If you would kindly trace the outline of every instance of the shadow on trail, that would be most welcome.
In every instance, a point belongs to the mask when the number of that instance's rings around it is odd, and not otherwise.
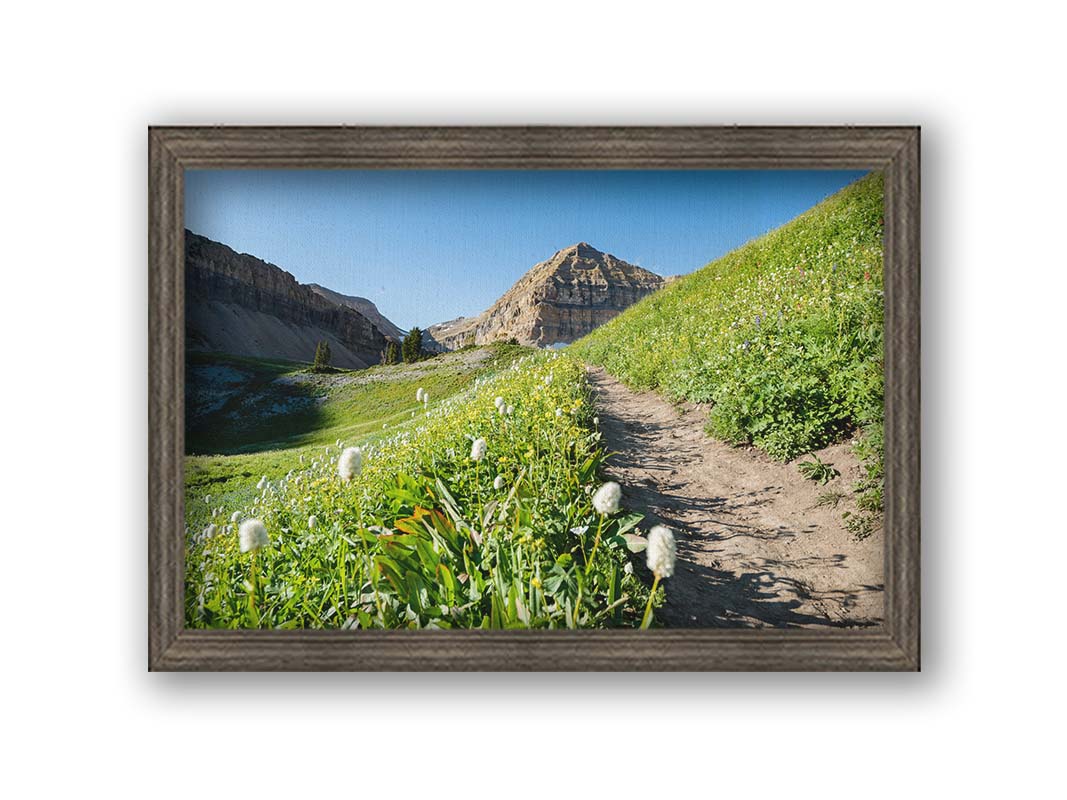
[[[665,524],[676,531],[678,557],[675,574],[667,583],[667,603],[658,614],[669,627],[803,627],[818,626],[841,627],[864,627],[875,623],[837,618],[803,609],[819,608],[824,602],[846,612],[857,606],[864,593],[881,593],[885,587],[864,585],[845,590],[818,591],[806,583],[790,576],[797,568],[816,566],[844,569],[845,557],[842,553],[824,557],[811,555],[788,559],[750,558],[751,568],[737,571],[721,568],[718,562],[705,566],[693,558],[703,541],[726,542],[737,539],[790,540],[798,537],[798,532],[786,529],[765,531],[717,517],[714,512],[730,504],[726,498],[687,501],[684,506],[707,511],[710,521],[725,531],[708,534],[696,531],[677,518],[658,510],[666,505],[657,493],[645,487],[627,491],[633,505],[646,512],[646,525]]]
[[[883,585],[858,585],[851,588],[819,591],[793,575],[808,567],[846,571],[845,554],[766,558],[758,555],[758,548],[744,548],[745,540],[787,544],[818,527],[814,525],[762,529],[738,520],[749,511],[768,504],[785,489],[774,484],[718,497],[696,497],[680,493],[692,489],[678,466],[704,462],[701,448],[676,434],[677,421],[660,422],[636,419],[625,409],[630,419],[621,419],[600,401],[601,432],[611,454],[604,465],[609,475],[645,475],[625,482],[626,505],[646,513],[644,529],[662,523],[676,530],[678,559],[675,574],[667,583],[667,603],[656,615],[670,627],[732,628],[745,627],[864,627],[877,624],[848,614],[868,593],[883,593]],[[693,556],[716,550],[732,557],[733,568],[726,568],[717,560],[707,564]],[[737,546],[736,552],[708,546],[724,544]],[[640,557],[637,569],[650,578]]]

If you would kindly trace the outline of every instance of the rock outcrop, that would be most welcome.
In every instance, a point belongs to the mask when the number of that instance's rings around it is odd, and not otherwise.
[[[422,331],[422,349],[431,353],[443,353],[455,349],[435,340],[433,331],[450,331],[457,325],[469,319],[465,317],[458,317],[458,318],[437,324]]]
[[[186,319],[187,347],[192,350],[215,351],[237,355],[311,362],[320,339],[330,342],[333,366],[362,369],[379,361],[388,337],[374,321],[348,304],[335,302],[297,281],[291,274],[254,256],[237,253],[229,247],[186,230]]]
[[[611,319],[631,305],[664,285],[664,278],[598,250],[583,242],[559,251],[548,260],[534,266],[489,309],[476,317],[464,318],[432,326],[428,332],[434,341],[449,349],[513,338],[523,344],[545,347],[575,341]]]

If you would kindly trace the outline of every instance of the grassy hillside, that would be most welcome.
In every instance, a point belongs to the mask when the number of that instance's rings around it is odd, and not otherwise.
[[[288,362],[271,362],[225,355],[190,354],[189,371],[208,370],[198,381],[187,381],[186,525],[196,531],[209,523],[212,509],[203,503],[203,495],[213,496],[212,506],[239,506],[256,494],[255,485],[263,475],[273,481],[317,457],[340,440],[356,445],[369,443],[420,421],[424,408],[416,399],[417,388],[424,388],[435,401],[443,400],[468,387],[472,381],[499,371],[530,352],[528,348],[499,344],[477,350],[445,355],[423,362],[315,375],[305,365]]]
[[[865,431],[859,450],[870,474],[861,487],[861,507],[874,512],[881,504],[881,430],[883,415],[883,281],[882,276],[883,178],[876,172],[849,186],[786,225],[734,251],[638,303],[570,348],[577,356],[602,366],[634,388],[657,389],[673,399],[710,403],[708,432],[729,442],[754,444],[783,461],[833,442],[858,427]]]
[[[500,345],[444,356],[426,362],[324,377],[313,429],[295,432],[287,442],[256,445],[244,440],[231,455],[188,456],[186,488],[186,624],[190,627],[439,627],[601,627],[638,625],[649,598],[649,587],[627,566],[638,516],[621,513],[602,517],[593,510],[592,499],[603,454],[580,363],[568,356]],[[241,553],[236,529],[249,518],[263,521],[271,543],[258,553]],[[338,476],[340,448],[358,444],[363,448],[363,469],[349,482]],[[222,415],[218,399],[204,393],[200,411]],[[283,378],[280,393],[300,371],[277,373],[268,386]],[[420,386],[432,394],[427,406],[414,400]],[[237,380],[231,372],[215,373],[224,387]],[[484,440],[485,457],[475,458],[471,443]],[[240,405],[235,416],[216,416],[216,422],[241,420]]]
[[[187,418],[186,451],[191,454],[232,454],[330,443],[338,438],[357,439],[375,432],[383,425],[404,422],[416,408],[415,393],[418,386],[428,390],[433,398],[442,399],[466,387],[472,379],[495,371],[530,351],[526,348],[501,343],[477,350],[447,354],[412,364],[378,366],[362,370],[337,370],[321,374],[312,372],[307,364],[268,361],[227,355],[190,353],[188,361],[186,392]]]

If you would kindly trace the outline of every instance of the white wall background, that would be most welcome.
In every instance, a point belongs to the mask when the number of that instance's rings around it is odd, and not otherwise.
[[[1048,501],[1063,492],[1064,252],[1063,29],[1044,3],[1016,2],[995,12],[923,2],[601,3],[291,3],[186,1],[157,3],[11,3],[4,11],[2,155],[4,421],[2,541],[4,657],[4,782],[25,784],[13,797],[104,793],[116,797],[314,796],[553,797],[668,794],[790,797],[1029,796],[1050,780],[1061,754],[1064,521]],[[921,123],[923,127],[924,277],[924,671],[921,675],[471,676],[189,676],[146,673],[146,131],[149,123]]]

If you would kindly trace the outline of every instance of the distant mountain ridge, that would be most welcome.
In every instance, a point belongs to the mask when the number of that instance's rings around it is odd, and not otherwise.
[[[228,246],[185,230],[186,337],[189,350],[226,352],[235,355],[309,362],[313,359],[317,342],[329,341],[334,366],[361,369],[379,362],[387,341],[398,337],[392,332],[400,330],[385,318],[368,299],[350,298],[322,288],[300,284],[289,272],[252,255],[238,253]],[[332,300],[325,292],[347,301]]]
[[[556,252],[551,258],[534,266],[488,309],[480,315],[437,324],[428,329],[429,338],[446,349],[513,338],[523,344],[543,347],[575,341],[616,316],[634,303],[666,284],[663,277],[603,252],[584,241]]]
[[[362,297],[345,295],[317,284],[312,283],[305,285],[331,302],[349,307],[371,320],[380,331],[389,338],[400,340],[406,335],[406,331],[401,329],[383,315],[372,301]]]

